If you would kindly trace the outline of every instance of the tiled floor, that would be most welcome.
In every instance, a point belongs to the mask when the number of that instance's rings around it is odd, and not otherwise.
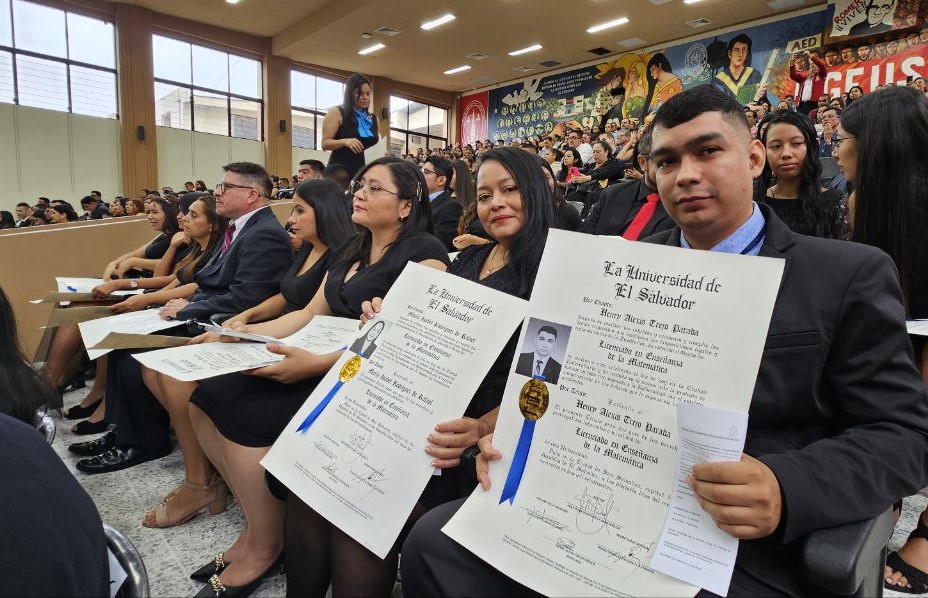
[[[164,495],[183,481],[183,471],[180,452],[176,450],[167,457],[118,472],[90,476],[75,470],[76,457],[67,451],[68,444],[93,438],[75,436],[69,431],[73,422],[59,420],[57,436],[53,446],[95,502],[103,521],[120,530],[135,544],[142,556],[148,572],[152,596],[193,596],[203,585],[189,579],[189,574],[210,560],[215,553],[230,546],[242,528],[243,518],[237,504],[231,501],[226,512],[215,516],[208,516],[205,511],[185,525],[163,530],[145,528],[140,524],[145,511],[159,504]],[[925,496],[917,495],[905,499],[902,515],[890,543],[891,550],[901,547],[927,502]],[[285,596],[286,588],[283,575],[266,580],[254,595],[260,597]],[[77,404],[89,391],[85,389],[65,394],[65,407]],[[885,595],[891,597],[912,595],[887,591]],[[398,585],[394,592],[394,598],[402,598]]]
[[[193,596],[203,585],[188,578],[189,574],[210,560],[215,553],[230,546],[242,529],[243,519],[237,504],[231,501],[227,510],[219,515],[209,516],[205,510],[189,523],[170,529],[149,529],[140,525],[145,511],[157,506],[166,494],[183,481],[183,470],[180,452],[176,450],[167,457],[124,470],[107,474],[87,475],[76,470],[74,466],[78,458],[67,451],[67,445],[94,437],[78,437],[70,432],[71,421],[57,421],[58,431],[53,447],[94,500],[103,521],[123,532],[137,547],[145,563],[149,577],[152,596]],[[266,597],[286,595],[283,575],[265,580],[254,596]],[[65,394],[65,407],[76,404],[90,391],[85,389]]]

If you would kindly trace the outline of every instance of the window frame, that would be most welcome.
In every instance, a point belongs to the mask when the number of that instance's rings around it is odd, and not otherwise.
[[[8,3],[9,10],[10,34],[11,45],[0,44],[0,52],[8,52],[11,56],[12,88],[12,105],[63,112],[62,110],[25,105],[20,103],[18,65],[17,56],[23,56],[63,64],[65,68],[65,85],[67,97],[67,113],[96,118],[120,119],[120,109],[118,82],[118,73],[116,67],[111,68],[71,59],[70,54],[71,49],[68,14],[73,14],[87,18],[97,19],[112,26],[113,54],[117,55],[116,40],[116,28],[115,21],[96,14],[92,15],[30,0],[25,0],[29,3],[55,10],[59,10],[64,13],[65,43],[65,58],[24,49],[16,48],[16,23],[14,19],[14,0]],[[74,112],[74,108],[72,85],[71,66],[104,72],[112,74],[114,78],[115,110],[112,117],[91,115]]]
[[[224,53],[228,56],[235,56],[252,60],[258,63],[260,78],[264,68],[263,60],[245,52],[231,51],[227,48],[221,48],[166,32],[156,30],[152,34],[151,42],[153,45],[155,36],[180,42],[190,45],[191,49],[189,54],[191,79],[190,83],[159,77],[153,77],[154,84],[170,85],[178,88],[185,89],[189,92],[190,104],[190,129],[163,125],[157,125],[176,129],[215,135],[223,135],[219,133],[210,133],[202,131],[197,131],[195,113],[195,92],[199,91],[203,93],[224,96],[226,108],[226,137],[251,141],[264,142],[266,137],[265,120],[265,101],[263,96],[264,90],[260,80],[258,87],[261,97],[253,97],[229,91],[193,84],[193,47],[195,46]],[[258,129],[259,137],[257,140],[244,137],[237,137],[232,135],[232,99],[259,103],[259,124]],[[227,79],[231,87],[231,68],[227,58]],[[153,55],[153,73],[154,71],[154,53]]]
[[[322,135],[321,130],[324,118],[326,113],[332,106],[321,108],[318,105],[313,108],[309,108],[293,104],[292,89],[293,74],[298,73],[302,75],[313,77],[314,93],[313,92],[314,103],[318,104],[319,91],[318,86],[318,80],[321,79],[341,85],[343,92],[344,90],[345,80],[323,75],[296,67],[296,65],[291,65],[290,71],[291,83],[291,147],[319,151],[326,151],[321,148]],[[313,143],[314,147],[307,148],[302,146],[295,145],[293,131],[295,127],[293,124],[293,117],[294,113],[298,113],[304,116],[312,116],[314,123],[314,134]]]
[[[446,134],[447,135],[449,128],[450,109],[440,106],[431,104],[406,96],[399,94],[391,94],[391,105],[393,97],[407,101],[405,108],[406,114],[406,126],[409,127],[410,111],[410,105],[413,103],[427,107],[425,133],[412,130],[408,128],[401,128],[393,126],[392,121],[392,115],[395,111],[390,108],[391,120],[390,133],[392,139],[392,132],[399,133],[405,137],[404,150],[401,154],[401,156],[410,154],[410,136],[414,135],[425,139],[425,151],[428,152],[434,148],[432,142],[441,142],[436,148],[441,149],[448,147],[448,137],[435,136],[428,133],[430,126],[430,113],[432,109],[441,110],[445,113],[444,123]]]

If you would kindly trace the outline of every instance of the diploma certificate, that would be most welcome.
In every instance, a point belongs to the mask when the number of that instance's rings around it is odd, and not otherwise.
[[[680,403],[747,412],[783,268],[782,260],[698,251],[644,243],[617,243],[612,239],[551,230],[522,332],[524,341],[510,371],[493,442],[504,458],[490,463],[491,490],[478,488],[443,529],[448,535],[516,581],[546,595],[693,596],[698,588],[652,570],[650,564],[667,516],[675,475],[677,433],[676,406]]]
[[[204,343],[142,353],[132,355],[144,366],[182,381],[193,381],[266,366],[282,360],[283,356],[269,352],[265,347],[265,342],[245,342],[231,343]],[[358,320],[328,316],[315,316],[307,325],[295,334],[273,342],[303,349],[318,354],[330,353],[341,349],[358,334]]]
[[[410,262],[385,297],[378,317],[369,321],[291,421],[261,463],[309,506],[382,559],[386,556],[433,473],[431,458],[423,451],[436,424],[461,417],[478,386],[524,316],[526,301],[437,270]]]
[[[78,325],[84,344],[87,349],[88,357],[92,360],[108,353],[113,349],[92,349],[112,332],[132,334],[146,334],[175,327],[182,324],[182,321],[160,318],[158,309],[147,309],[81,322]]]

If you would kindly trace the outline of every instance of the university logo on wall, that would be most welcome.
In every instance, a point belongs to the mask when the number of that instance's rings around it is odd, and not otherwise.
[[[473,144],[475,141],[487,138],[487,112],[488,94],[485,92],[462,98],[461,135],[463,144]]]

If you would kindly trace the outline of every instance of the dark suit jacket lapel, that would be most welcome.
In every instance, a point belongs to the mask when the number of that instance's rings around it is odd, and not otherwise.
[[[618,230],[624,233],[625,231],[637,215],[639,210],[643,206],[647,196],[652,192],[641,179],[637,188],[635,200],[631,205],[631,209],[626,214],[623,222],[620,223]],[[647,234],[643,231],[639,238],[644,238]],[[652,216],[652,222],[654,219]]]

